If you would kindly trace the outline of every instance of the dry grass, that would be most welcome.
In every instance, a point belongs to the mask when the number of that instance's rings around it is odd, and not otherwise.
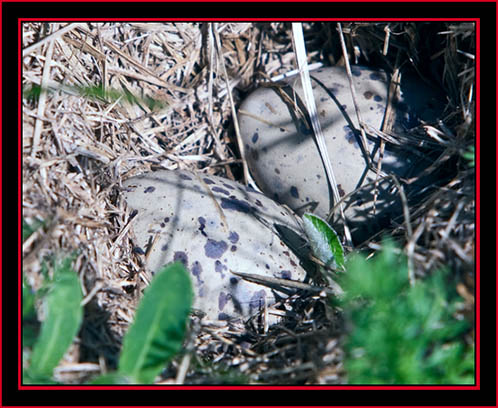
[[[281,23],[217,24],[215,35],[211,24],[181,23],[24,23],[23,28],[23,89],[29,89],[33,84],[55,89],[37,99],[26,96],[23,101],[23,216],[26,221],[43,220],[46,224],[23,243],[24,274],[35,288],[39,288],[41,261],[48,255],[79,251],[75,267],[80,277],[86,298],[85,321],[78,339],[56,373],[61,381],[77,383],[116,366],[121,338],[130,323],[140,291],[148,281],[139,256],[133,252],[133,236],[128,225],[129,214],[119,194],[121,182],[132,175],[160,168],[194,169],[242,181],[244,177],[242,156],[232,126],[231,96],[236,104],[265,77],[283,74],[295,68],[290,25]],[[401,23],[383,24],[346,22],[343,27],[351,62],[359,51],[363,62],[394,68],[396,59],[407,65],[410,57],[421,76],[441,86],[449,100],[442,123],[429,124],[404,135],[410,142],[429,141],[438,157],[430,171],[440,175],[439,182],[418,204],[406,209],[408,214],[392,232],[408,255],[414,276],[421,277],[443,264],[449,266],[459,278],[458,290],[467,301],[467,312],[473,316],[475,217],[475,173],[460,156],[475,141],[474,70],[475,33],[472,24]],[[164,382],[208,383],[237,380],[218,374],[227,370],[244,374],[242,382],[287,383],[343,383],[340,342],[340,317],[326,314],[322,297],[300,297],[287,300],[295,316],[269,331],[252,321],[245,327],[207,322],[194,317],[186,355],[175,360],[163,376]],[[335,23],[304,24],[309,62],[337,63],[342,57]],[[84,95],[78,90],[101,86],[101,94]],[[126,93],[134,94],[135,99],[127,103]],[[378,239],[368,245],[375,251]],[[223,58],[219,58],[218,35]]]

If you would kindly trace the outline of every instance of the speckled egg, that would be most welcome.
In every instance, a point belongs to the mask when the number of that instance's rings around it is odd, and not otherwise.
[[[299,214],[309,211],[326,218],[333,201],[328,185],[324,168],[310,128],[295,112],[292,103],[303,99],[301,79],[297,76],[278,86],[261,88],[252,93],[241,105],[239,111],[240,128],[250,170],[261,190],[278,202],[286,204]],[[368,169],[367,162],[359,142],[358,122],[345,69],[341,67],[328,67],[311,72],[313,90],[318,114],[331,162],[338,185],[339,194],[343,196],[376,179],[376,174]],[[354,65],[352,72],[357,98],[363,121],[376,129],[381,129],[387,102],[389,82],[386,73]],[[401,84],[401,94],[395,105],[396,128],[411,128],[421,120],[434,120],[441,106],[433,92],[422,84],[414,83],[411,77],[407,85]],[[373,197],[373,188],[366,187],[346,203],[348,207],[347,216],[354,229],[363,230],[356,238],[365,239],[364,224],[373,227],[373,222],[392,215],[393,203],[400,201],[392,192],[392,184],[386,181],[379,186],[375,207],[375,215],[372,221]],[[421,162],[421,158],[387,146],[382,160],[382,171],[404,177],[410,176]],[[371,157],[378,149],[379,143],[368,138],[368,150]]]
[[[240,317],[248,317],[264,306],[275,302],[275,292],[265,286],[251,283],[231,273],[231,271],[256,274],[283,279],[303,280],[306,274],[295,254],[284,243],[278,231],[291,231],[294,236],[302,235],[301,228],[294,214],[265,196],[236,182],[219,177],[179,170],[174,171],[163,170],[131,178],[124,182],[124,196],[130,208],[137,211],[132,224],[139,246],[145,251],[150,243],[154,241],[146,266],[152,272],[173,261],[181,261],[190,271],[195,291],[194,307],[206,313],[208,318],[223,320]]]

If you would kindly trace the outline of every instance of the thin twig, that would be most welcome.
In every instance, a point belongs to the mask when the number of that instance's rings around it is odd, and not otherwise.
[[[356,96],[356,91],[353,82],[352,74],[347,53],[342,27],[341,23],[337,22],[337,30],[339,34],[340,41],[342,49],[345,66],[350,86],[351,94],[357,117],[359,127],[361,135],[361,141],[363,150],[365,153],[367,162],[370,168],[371,166],[371,160],[368,154],[367,142],[366,137],[365,131],[363,127],[363,122],[360,111]]]
[[[319,293],[324,291],[328,294],[336,296],[342,296],[344,292],[340,286],[329,278],[327,282],[331,283],[331,287],[327,287],[315,286],[311,285],[298,281],[292,281],[294,280],[275,278],[257,274],[237,272],[230,270],[230,272],[236,275],[241,277],[246,280],[259,284],[286,287],[303,290],[307,290],[315,293]]]

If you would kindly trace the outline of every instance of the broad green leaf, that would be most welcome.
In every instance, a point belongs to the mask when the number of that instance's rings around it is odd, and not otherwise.
[[[26,370],[23,370],[23,383],[26,384],[49,384],[54,385],[58,383],[49,376],[46,376],[38,374],[33,373],[30,369]]]
[[[305,213],[303,216],[303,223],[305,232],[308,238],[314,255],[320,260],[328,266],[344,268],[345,264],[344,257],[344,250],[336,233],[326,221],[316,215],[309,213]]]
[[[83,311],[81,304],[82,294],[78,277],[71,267],[72,258],[67,258],[56,265],[54,272],[54,279],[45,300],[46,317],[42,324],[40,335],[33,349],[29,370],[33,378],[50,377],[53,371],[71,344],[80,327]]]
[[[152,383],[165,365],[181,349],[186,329],[186,325],[193,299],[193,293],[189,275],[184,266],[177,262],[164,267],[154,278],[149,286],[145,291],[143,298],[137,310],[135,318],[123,341],[123,346],[119,363],[119,373],[132,378],[141,383]]]
[[[89,382],[88,384],[93,385],[113,385],[130,384],[131,382],[129,378],[123,375],[116,372],[112,372],[112,373],[105,374],[98,377]]]

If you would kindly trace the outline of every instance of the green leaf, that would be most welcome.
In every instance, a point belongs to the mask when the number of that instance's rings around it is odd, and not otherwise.
[[[344,269],[345,265],[344,254],[344,250],[339,239],[337,234],[327,222],[321,218],[311,213],[305,213],[303,216],[303,223],[305,232],[308,238],[314,255],[325,264],[328,266],[337,267]]]
[[[44,221],[34,220],[30,225],[23,217],[22,222],[22,238],[23,242],[38,229],[44,225]]]
[[[39,374],[34,373],[30,370],[29,369],[27,370],[23,370],[23,383],[26,384],[49,384],[54,385],[58,383],[49,376],[46,376]]]
[[[165,365],[182,347],[187,322],[193,298],[193,293],[189,275],[184,266],[179,262],[166,266],[157,273],[149,286],[145,291],[144,296],[137,310],[134,322],[125,336],[119,364],[119,373],[132,378],[141,383],[152,383]]]
[[[78,277],[71,267],[72,258],[67,258],[61,262],[57,262],[54,272],[54,281],[50,284],[50,289],[45,299],[46,318],[42,323],[40,335],[33,349],[29,370],[33,378],[50,377],[60,360],[71,344],[80,327],[83,311],[81,304],[82,294]]]
[[[112,372],[98,377],[89,382],[88,384],[93,385],[113,385],[130,384],[131,382],[129,378],[123,375],[116,372]]]

